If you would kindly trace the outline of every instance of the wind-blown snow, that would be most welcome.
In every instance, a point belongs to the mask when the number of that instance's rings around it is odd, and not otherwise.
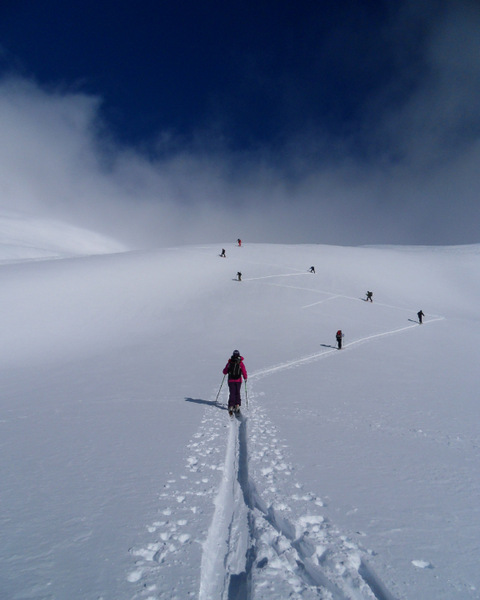
[[[471,599],[479,597],[480,479],[478,380],[480,246],[359,248],[225,244],[227,259],[219,258],[220,247],[209,245],[5,264],[0,267],[0,297],[3,317],[1,357],[0,467],[1,591],[4,599],[229,599]],[[219,392],[224,364],[235,347],[243,353],[249,375],[242,419],[230,419],[225,409],[226,383]],[[340,328],[345,332],[344,350],[335,350],[335,331]],[[366,289],[374,291],[373,304],[365,301]],[[426,316],[419,326],[416,314],[422,308]]]

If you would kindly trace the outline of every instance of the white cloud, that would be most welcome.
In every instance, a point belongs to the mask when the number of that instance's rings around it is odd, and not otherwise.
[[[154,159],[137,150],[115,145],[101,119],[101,99],[63,90],[47,90],[19,78],[0,81],[0,121],[4,125],[0,145],[0,206],[5,209],[26,211],[90,227],[136,247],[236,240],[239,236],[247,241],[308,242],[348,244],[400,243],[439,244],[478,242],[480,177],[478,167],[480,155],[480,118],[477,113],[480,99],[480,69],[477,63],[479,14],[474,5],[463,4],[460,11],[447,4],[448,10],[421,14],[424,23],[423,36],[410,86],[404,85],[402,99],[392,103],[393,87],[378,90],[366,114],[360,138],[340,138],[300,133],[275,154],[269,148],[252,153],[233,153],[211,142],[208,132],[199,134],[192,145],[175,143],[170,154],[168,136],[159,131],[160,158]],[[408,19],[396,25],[401,29],[408,26]],[[397,31],[398,40],[406,38]]]

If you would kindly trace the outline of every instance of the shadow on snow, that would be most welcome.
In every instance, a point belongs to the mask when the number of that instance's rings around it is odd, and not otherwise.
[[[214,400],[211,401],[202,399],[198,399],[187,397],[185,397],[185,401],[198,404],[201,404],[218,408],[222,410],[227,410],[227,406],[224,405],[219,403]]]

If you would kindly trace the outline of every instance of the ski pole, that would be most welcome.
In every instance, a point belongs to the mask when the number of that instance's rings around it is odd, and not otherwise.
[[[248,410],[248,394],[247,381],[245,381],[245,386],[246,400],[246,404]]]
[[[218,392],[215,400],[215,403],[217,403],[218,399],[219,396],[225,379],[226,375],[224,375]]]

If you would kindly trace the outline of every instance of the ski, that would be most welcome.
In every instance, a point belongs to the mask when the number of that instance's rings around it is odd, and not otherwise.
[[[231,407],[229,407],[228,410],[229,417],[233,420],[233,418],[234,416],[240,419],[242,416],[242,414],[239,406],[237,410],[235,408]]]

